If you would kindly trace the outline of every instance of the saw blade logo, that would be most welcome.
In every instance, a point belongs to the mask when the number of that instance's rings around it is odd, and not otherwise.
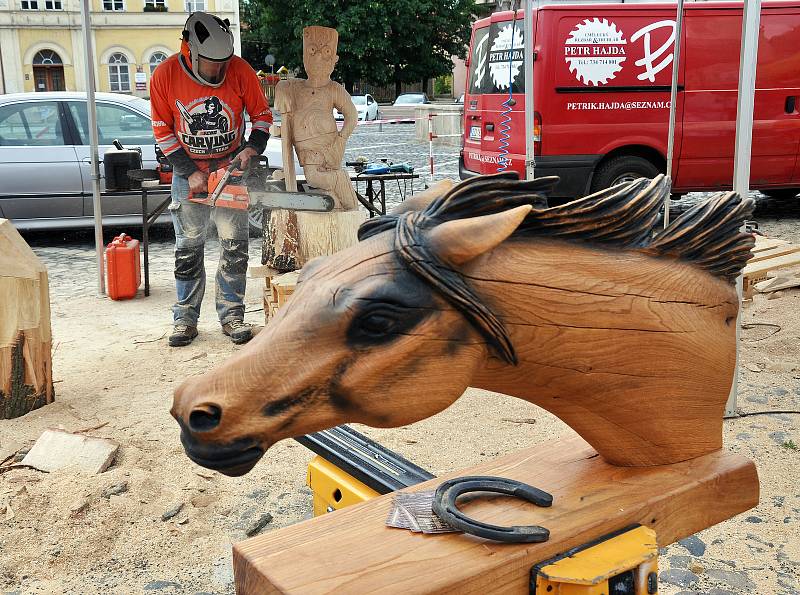
[[[616,76],[622,69],[622,65],[626,58],[626,49],[627,41],[614,23],[604,19],[593,18],[584,20],[573,29],[565,43],[565,59],[571,72],[585,85],[597,86],[606,84]]]
[[[489,51],[488,70],[495,88],[499,91],[508,90],[509,86],[519,76],[523,62],[524,40],[521,29],[509,23],[499,31]]]

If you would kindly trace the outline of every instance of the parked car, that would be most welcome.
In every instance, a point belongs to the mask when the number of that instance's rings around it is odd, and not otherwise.
[[[393,104],[395,106],[413,106],[431,103],[426,94],[424,93],[405,93],[407,94],[402,94],[397,97]]]
[[[533,135],[537,176],[559,175],[561,180],[553,196],[576,197],[637,177],[652,177],[666,169],[675,15],[674,4],[544,4],[530,21],[535,24],[534,113]],[[686,3],[680,61],[672,178],[674,193],[728,189],[732,186],[743,2]],[[800,32],[800,1],[763,1],[761,10],[751,167],[751,187],[773,196],[795,196],[800,190],[800,53],[796,50]],[[525,160],[524,27],[521,17],[514,23],[511,11],[495,13],[474,23],[468,64],[460,177],[496,172],[501,158],[502,134],[498,134],[510,89],[514,101],[510,109],[510,169],[523,173]],[[507,51],[494,51],[512,37],[515,41],[511,62]]]
[[[94,223],[86,94],[74,92],[39,92],[0,95],[0,217],[10,219],[19,230],[93,227]],[[116,138],[127,148],[141,147],[144,168],[156,168],[155,138],[151,126],[149,101],[125,94],[96,93],[96,106],[100,160]],[[102,197],[103,221],[105,225],[125,226],[141,224],[141,193],[133,192]],[[271,139],[265,152],[272,167],[282,168],[280,139]],[[259,229],[262,211],[250,213],[251,228]],[[166,214],[159,218],[158,223],[170,223],[170,216]],[[105,192],[105,181],[101,179],[101,192]],[[295,158],[298,174],[303,172]],[[154,203],[161,198],[152,197]]]
[[[41,92],[0,95],[0,197],[0,217],[8,218],[20,230],[91,227],[93,223],[92,185],[86,95],[73,92]],[[149,118],[149,103],[143,99],[129,95],[96,93],[96,106],[100,159],[116,138],[127,148],[141,147],[144,168],[156,168],[155,143]],[[141,196],[137,191],[127,195],[105,198],[102,205],[105,225],[129,225],[141,222]],[[106,188],[101,179],[101,191]]]
[[[364,121],[375,120],[379,118],[379,111],[378,104],[371,95],[367,94],[365,95],[355,95],[351,97],[358,113],[358,121]],[[334,109],[334,116],[336,120],[344,120],[344,116],[338,110]]]

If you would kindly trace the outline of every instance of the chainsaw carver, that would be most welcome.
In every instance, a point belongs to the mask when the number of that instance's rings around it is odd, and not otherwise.
[[[227,21],[203,12],[195,12],[186,20],[180,52],[170,57],[157,67],[151,79],[152,124],[157,143],[173,167],[170,210],[176,235],[175,270],[177,300],[173,308],[174,329],[169,338],[170,347],[189,345],[197,335],[197,325],[205,288],[204,245],[209,222],[212,218],[217,228],[222,253],[216,274],[216,308],[223,332],[236,344],[246,343],[252,336],[252,327],[244,321],[244,301],[249,243],[247,210],[214,208],[188,201],[189,193],[208,193],[208,173],[229,165],[234,157],[244,169],[251,158],[263,153],[267,144],[272,115],[255,71],[241,58],[234,55],[233,37]],[[252,129],[245,143],[243,113],[249,113]]]

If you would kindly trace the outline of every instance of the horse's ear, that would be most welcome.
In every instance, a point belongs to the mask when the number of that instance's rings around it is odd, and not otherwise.
[[[445,222],[432,228],[426,235],[430,249],[446,262],[455,265],[463,264],[494,248],[510,236],[533,208],[529,205],[523,205],[518,207],[494,214]]]

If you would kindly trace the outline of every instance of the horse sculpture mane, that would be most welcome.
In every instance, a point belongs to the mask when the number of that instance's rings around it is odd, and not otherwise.
[[[641,178],[631,183],[621,184],[560,206],[547,208],[546,194],[558,183],[558,177],[537,178],[531,181],[519,181],[515,171],[466,180],[442,196],[432,201],[424,211],[386,215],[366,221],[359,229],[359,240],[363,241],[385,231],[396,230],[395,248],[409,268],[434,287],[474,324],[505,362],[517,365],[515,350],[501,322],[486,308],[456,270],[437,259],[426,247],[422,234],[433,227],[448,221],[495,214],[524,205],[534,207],[509,239],[536,237],[593,244],[623,250],[633,250],[658,258],[674,258],[693,263],[712,274],[733,283],[748,259],[752,258],[753,235],[738,231],[755,204],[751,199],[744,200],[735,192],[722,193],[689,209],[663,230],[655,229],[670,189],[670,180],[662,174],[651,180]]]
[[[418,197],[392,214],[363,223],[357,245],[305,265],[293,297],[255,339],[216,369],[186,381],[176,391],[172,413],[180,423],[185,450],[195,462],[231,475],[246,473],[275,441],[350,422],[390,428],[429,417],[449,406],[470,386],[519,397],[551,411],[586,439],[609,463],[620,465],[661,465],[697,457],[722,447],[722,416],[735,368],[735,325],[738,302],[733,282],[750,256],[754,238],[739,231],[754,202],[723,192],[683,213],[664,230],[656,229],[670,183],[664,176],[622,184],[563,205],[548,208],[545,197],[558,179],[517,180],[514,173],[468,179],[427,203]]]
[[[736,192],[720,193],[684,212],[665,229],[655,227],[670,189],[670,180],[662,174],[651,180],[643,178],[609,188],[562,205],[548,208],[546,196],[558,182],[558,177],[552,176],[521,182],[514,171],[469,179],[459,184],[441,197],[434,200],[414,220],[414,226],[422,230],[447,221],[497,213],[527,204],[534,208],[509,238],[546,237],[608,246],[613,248],[637,250],[651,256],[676,258],[690,262],[733,283],[747,261],[752,257],[753,235],[738,231],[752,211],[755,203],[752,199],[743,200]],[[359,241],[397,226],[403,215],[389,214],[366,221],[359,229]]]

